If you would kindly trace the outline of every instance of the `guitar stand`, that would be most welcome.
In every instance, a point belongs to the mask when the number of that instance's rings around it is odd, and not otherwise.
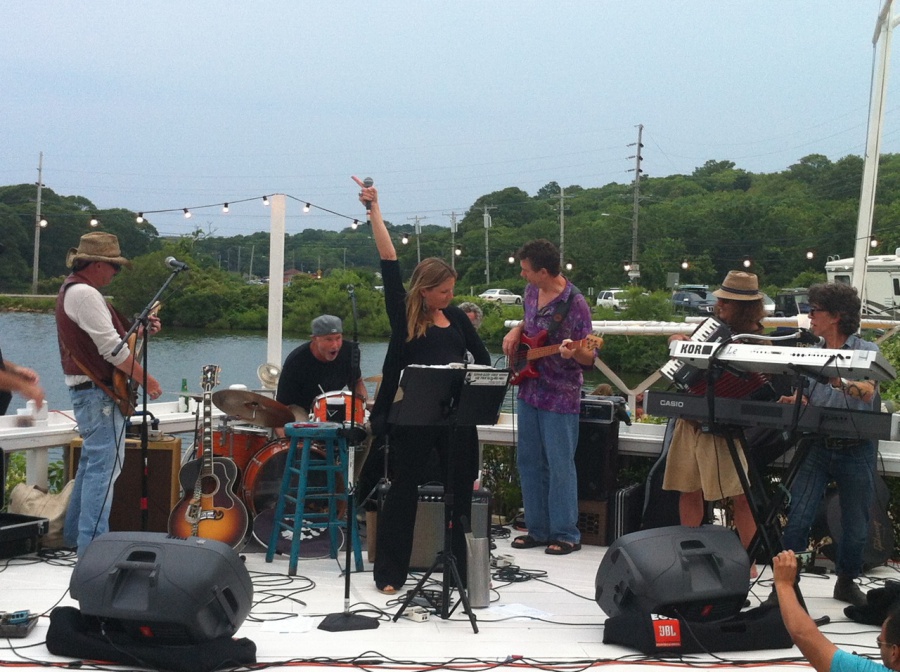
[[[441,619],[448,619],[461,603],[475,634],[478,630],[476,618],[470,604],[452,547],[454,507],[453,481],[455,466],[454,450],[459,427],[496,424],[509,381],[509,372],[492,369],[473,369],[442,366],[408,366],[403,372],[389,419],[395,425],[435,426],[440,425],[449,427],[449,442],[445,473],[444,494],[444,527],[443,548],[437,555],[431,566],[406,597],[392,621],[397,622],[418,594],[425,597],[424,587],[437,568],[443,565],[443,575],[440,611]],[[460,600],[450,607],[451,586],[458,588]]]

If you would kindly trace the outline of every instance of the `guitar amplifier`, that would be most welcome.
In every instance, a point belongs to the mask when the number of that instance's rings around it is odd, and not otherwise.
[[[148,531],[168,532],[168,516],[179,500],[180,490],[179,476],[181,461],[181,439],[170,435],[164,435],[148,443]],[[142,518],[141,509],[142,475],[143,469],[140,440],[128,438],[126,442],[125,458],[122,471],[115,484],[109,522],[111,531],[141,531]],[[70,443],[68,465],[70,478],[76,477],[83,439],[77,438]]]
[[[410,569],[414,571],[426,570],[431,567],[439,551],[443,550],[444,516],[443,486],[439,485],[425,485],[418,488],[418,502],[410,563]],[[483,488],[472,493],[472,523],[473,536],[477,538],[489,538],[490,526],[490,492]],[[376,539],[377,535],[377,511],[368,511],[366,517],[368,561],[374,562],[377,549]]]

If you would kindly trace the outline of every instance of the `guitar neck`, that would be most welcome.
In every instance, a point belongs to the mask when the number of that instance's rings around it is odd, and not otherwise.
[[[527,351],[526,358],[529,361],[541,358],[555,354],[558,354],[559,350],[560,344],[554,344],[530,349]],[[570,343],[569,347],[574,349],[589,346],[592,340],[586,338]]]
[[[201,475],[212,475],[214,470],[213,465],[212,430],[211,391],[205,391],[203,397],[202,437],[201,466]]]

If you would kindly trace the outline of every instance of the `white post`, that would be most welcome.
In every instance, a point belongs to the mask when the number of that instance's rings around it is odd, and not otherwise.
[[[852,277],[852,284],[857,290],[863,303],[863,313],[866,313],[866,293],[865,282],[872,227],[879,161],[891,46],[892,31],[895,24],[891,11],[892,0],[886,0],[878,17],[873,43],[876,47],[882,41],[880,58],[876,62],[870,95],[868,132],[856,236],[854,248],[854,267]]]
[[[271,216],[270,223],[269,285],[268,300],[268,322],[267,363],[274,364],[280,367],[282,360],[283,298],[284,272],[284,253],[286,206],[285,196],[281,194],[275,194],[270,197]]]

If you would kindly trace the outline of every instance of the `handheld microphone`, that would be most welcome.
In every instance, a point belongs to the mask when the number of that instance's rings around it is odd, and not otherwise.
[[[797,343],[820,346],[824,346],[825,342],[824,338],[816,335],[807,329],[801,328],[797,332]]]
[[[189,266],[186,263],[178,261],[175,257],[170,256],[165,259],[165,265],[170,269],[176,271],[185,271],[189,270]]]
[[[364,187],[372,187],[374,184],[374,180],[370,177],[366,177],[363,181]],[[365,204],[366,206],[366,214],[367,218],[371,216],[371,202],[367,200]]]

